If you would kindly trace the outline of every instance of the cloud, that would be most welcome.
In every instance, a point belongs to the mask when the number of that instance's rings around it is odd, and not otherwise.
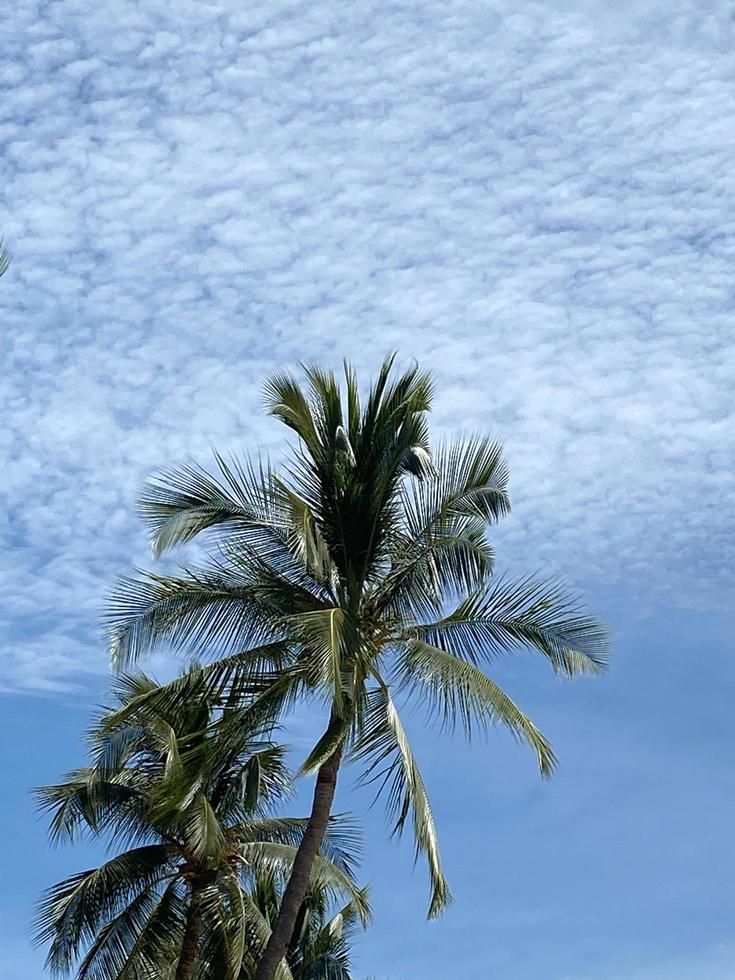
[[[288,2],[248,7],[222,3],[28,3],[7,23],[0,76],[7,212],[1,222],[15,259],[0,287],[6,368],[3,442],[8,515],[2,577],[5,685],[42,687],[107,665],[95,632],[95,611],[106,583],[146,550],[131,509],[135,490],[146,471],[186,454],[204,458],[210,441],[223,448],[277,448],[280,432],[260,416],[258,381],[269,368],[311,359],[336,365],[347,354],[368,374],[388,348],[416,357],[438,375],[437,427],[442,431],[492,429],[508,442],[515,514],[500,536],[507,560],[516,566],[561,568],[576,582],[627,583],[646,601],[723,605],[734,557],[727,501],[733,494],[732,200],[731,189],[732,24],[722,5],[675,1],[664,24],[656,4],[527,4],[454,2],[333,4]]]

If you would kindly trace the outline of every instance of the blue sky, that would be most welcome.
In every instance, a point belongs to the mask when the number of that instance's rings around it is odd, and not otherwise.
[[[501,564],[517,571],[562,571],[609,620],[616,642],[607,678],[564,686],[531,660],[502,665],[498,676],[554,741],[564,768],[551,785],[540,785],[528,756],[501,735],[473,748],[439,742],[414,718],[414,735],[438,816],[456,907],[438,924],[424,925],[425,881],[408,848],[386,840],[378,811],[365,814],[377,918],[360,948],[360,966],[386,980],[436,980],[460,972],[468,980],[724,980],[735,975],[735,949],[729,917],[735,891],[730,720],[734,484],[732,107],[735,100],[732,5],[724,2],[535,2],[450,0],[398,3],[87,2],[27,3],[0,24],[0,131],[4,162],[2,228],[15,259],[0,287],[5,520],[1,563],[2,837],[8,847],[0,909],[0,978],[36,980],[42,958],[28,947],[26,923],[40,885],[83,864],[85,852],[49,852],[26,790],[76,764],[88,712],[102,699],[108,677],[97,621],[102,595],[116,574],[149,557],[132,509],[137,486],[153,468],[188,455],[205,460],[210,442],[225,450],[281,449],[281,432],[260,413],[259,380],[271,368],[309,359],[335,365],[347,354],[366,376],[390,348],[436,371],[435,432],[493,431],[508,444],[514,513],[496,535]],[[342,803],[367,811],[368,797],[348,795]]]

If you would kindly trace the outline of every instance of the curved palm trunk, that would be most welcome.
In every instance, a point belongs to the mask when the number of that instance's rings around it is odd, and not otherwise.
[[[194,971],[200,938],[202,931],[202,920],[199,905],[203,886],[193,883],[191,899],[178,963],[175,975],[175,980],[191,980]]]
[[[337,776],[342,756],[342,749],[340,746],[335,752],[320,768],[318,772],[310,817],[295,858],[290,878],[283,895],[278,914],[273,925],[270,937],[259,962],[254,980],[274,980],[279,965],[286,954],[309,883],[314,860],[318,853],[324,838],[336,789]]]

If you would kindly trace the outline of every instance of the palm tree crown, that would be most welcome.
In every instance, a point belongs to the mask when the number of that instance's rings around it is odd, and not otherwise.
[[[364,781],[377,780],[399,834],[409,822],[418,852],[425,854],[431,878],[430,916],[438,914],[450,901],[428,795],[397,708],[396,695],[422,701],[442,726],[472,728],[500,722],[533,749],[543,776],[551,774],[556,760],[547,739],[481,667],[498,656],[526,648],[539,652],[561,674],[597,673],[604,664],[605,631],[556,582],[496,577],[487,528],[509,512],[508,475],[500,444],[481,436],[430,447],[427,417],[434,392],[431,377],[414,367],[396,376],[389,357],[363,402],[353,370],[345,365],[344,391],[332,373],[308,367],[304,387],[287,374],[272,375],[265,387],[268,411],[296,434],[298,441],[283,471],[217,457],[217,476],[191,463],[169,470],[149,483],[140,502],[156,555],[208,531],[212,545],[204,562],[172,576],[143,573],[120,582],[111,599],[108,620],[111,649],[117,664],[126,664],[162,644],[212,661],[196,671],[197,689],[216,698],[238,696],[242,703],[283,710],[299,700],[313,698],[326,705],[326,730],[302,765],[302,773],[318,773],[312,815],[258,980],[270,978],[286,947],[308,880],[308,867],[323,834],[342,758],[359,761]],[[180,687],[174,681],[165,694],[175,698]]]
[[[165,710],[150,705],[156,684],[142,674],[120,681],[117,710],[102,716],[90,734],[91,766],[69,774],[63,783],[36,791],[43,807],[52,813],[51,834],[54,840],[71,840],[84,830],[123,849],[101,867],[76,874],[49,889],[38,908],[38,939],[50,942],[48,963],[56,973],[70,973],[86,947],[76,976],[81,980],[119,980],[251,978],[255,960],[269,933],[268,922],[253,895],[256,882],[264,878],[276,884],[288,873],[307,820],[270,816],[273,806],[284,798],[291,787],[282,747],[271,744],[264,736],[273,720],[230,707],[218,712],[206,698],[186,698]],[[365,893],[353,884],[356,839],[348,821],[333,820],[312,879],[312,890],[326,899],[347,897],[355,915],[365,920],[369,913]],[[292,976],[284,966],[280,974],[286,980]]]

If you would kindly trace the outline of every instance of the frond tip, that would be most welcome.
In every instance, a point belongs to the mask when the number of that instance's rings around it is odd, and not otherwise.
[[[0,239],[0,278],[4,275],[8,269],[11,263],[11,256],[2,239]]]
[[[584,612],[576,596],[568,592],[558,580],[545,580],[528,577],[515,581],[506,576],[490,581],[462,601],[450,615],[434,623],[417,627],[414,635],[474,663],[524,649],[537,650],[549,660],[555,672],[571,677],[581,674],[598,674],[605,669],[607,661],[607,635],[604,626],[595,618]]]

